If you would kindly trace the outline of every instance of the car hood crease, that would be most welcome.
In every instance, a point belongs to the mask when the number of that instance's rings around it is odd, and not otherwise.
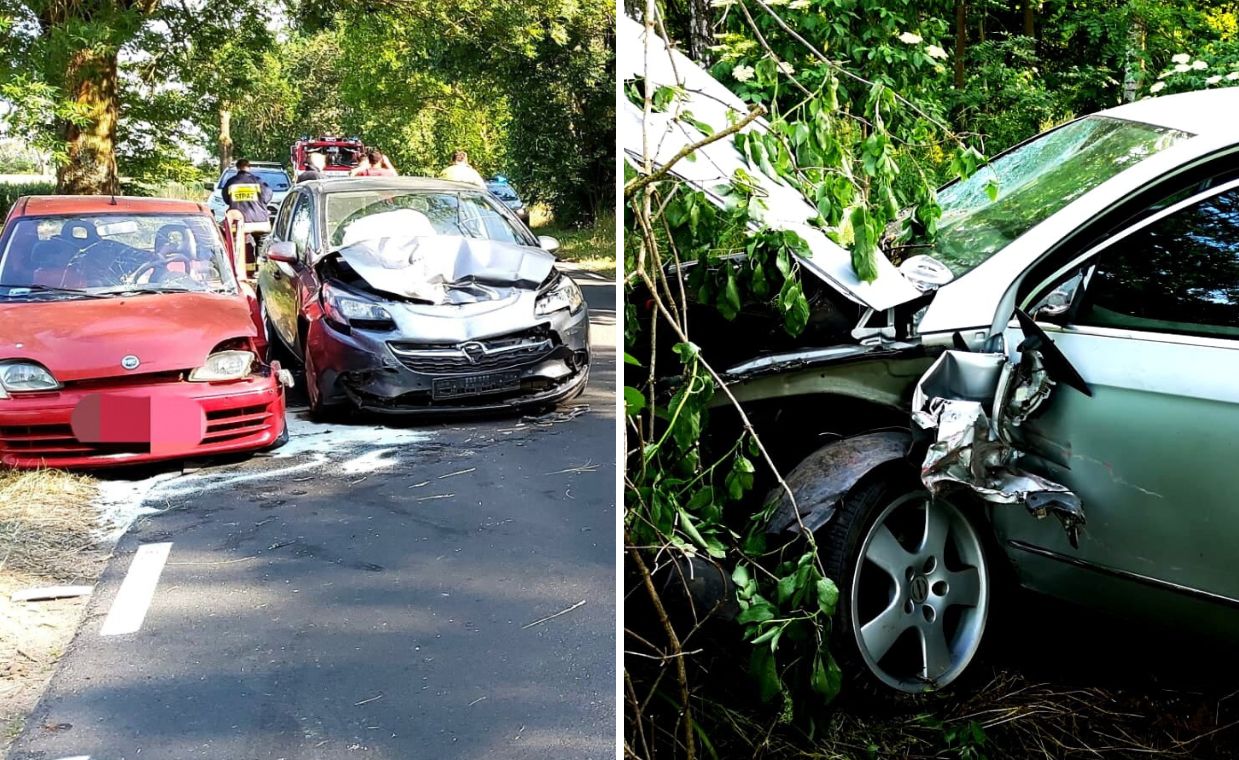
[[[374,290],[432,305],[452,304],[457,305],[507,299],[516,291],[535,290],[543,284],[554,270],[555,256],[534,247],[471,238],[444,236],[423,236],[404,238],[391,237],[363,240],[339,248],[335,252]]]

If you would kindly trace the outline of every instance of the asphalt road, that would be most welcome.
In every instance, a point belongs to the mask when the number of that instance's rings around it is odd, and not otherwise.
[[[120,541],[73,644],[11,753],[10,758],[172,759],[463,758],[611,758],[615,747],[615,343],[613,283],[584,283],[595,326],[595,360],[586,395],[544,418],[461,420],[394,427],[370,421],[320,426],[295,416],[290,444],[274,456],[108,483],[113,508],[130,509],[138,498],[159,512],[141,517]],[[138,631],[105,636],[107,620],[138,547],[172,544]],[[141,585],[138,562],[127,584]]]

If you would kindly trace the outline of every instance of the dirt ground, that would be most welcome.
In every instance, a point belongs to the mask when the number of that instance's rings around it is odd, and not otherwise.
[[[32,588],[53,585],[93,585],[105,564],[107,550],[96,541],[97,515],[90,501],[96,490],[88,478],[54,471],[25,472],[0,471],[0,756],[4,755],[40,696],[59,659],[71,641],[90,597],[34,602],[13,602],[12,593]]]

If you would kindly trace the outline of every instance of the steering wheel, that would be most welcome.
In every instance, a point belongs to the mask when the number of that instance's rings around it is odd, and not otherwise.
[[[101,239],[86,246],[72,257],[66,265],[66,272],[74,271],[90,286],[108,286],[137,283],[140,275],[163,264],[165,259],[149,252],[143,251],[113,240]]]
[[[143,281],[143,277],[149,275],[147,282],[164,282],[171,278],[164,276],[172,274],[168,266],[175,263],[183,263],[185,268],[184,273],[176,273],[177,275],[186,277],[190,276],[192,261],[189,256],[177,253],[171,253],[164,255],[159,255],[157,259],[151,259],[141,264],[138,269],[133,272],[131,281],[135,283]],[[164,270],[163,275],[156,274],[162,266]]]

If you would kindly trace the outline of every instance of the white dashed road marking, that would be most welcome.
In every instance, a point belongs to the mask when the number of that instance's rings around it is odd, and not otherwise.
[[[141,545],[135,553],[121,586],[100,631],[100,635],[106,636],[133,633],[140,629],[172,546],[171,542]]]

